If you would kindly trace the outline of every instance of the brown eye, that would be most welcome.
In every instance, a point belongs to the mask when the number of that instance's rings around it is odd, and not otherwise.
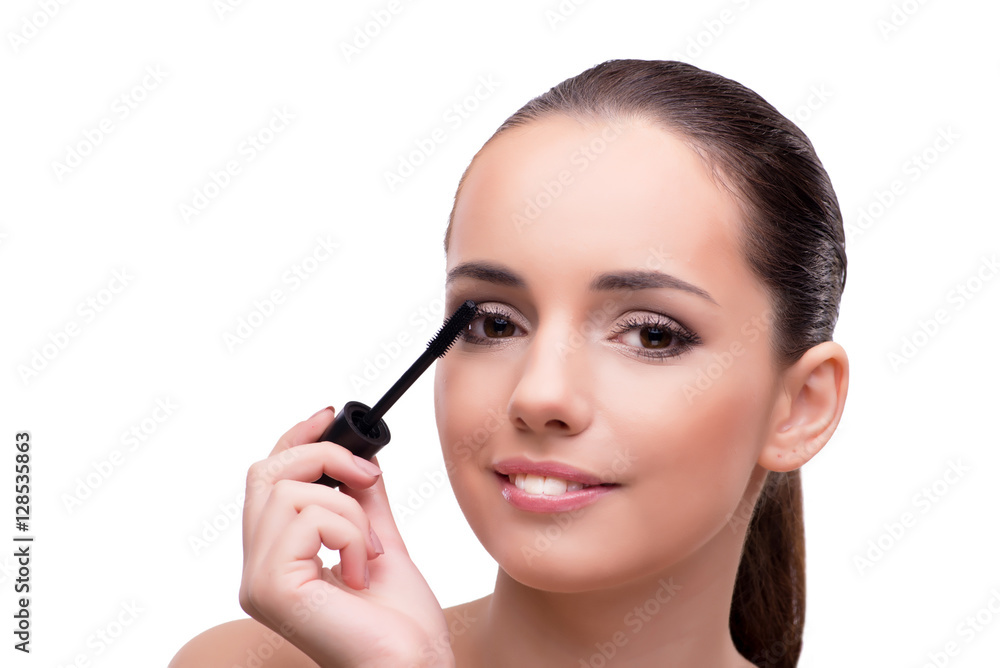
[[[702,342],[698,335],[667,316],[656,313],[636,313],[618,323],[614,328],[611,340],[624,346],[623,352],[644,361],[665,362],[669,359],[679,357]]]
[[[485,335],[492,338],[499,338],[511,336],[514,332],[514,325],[508,320],[501,316],[486,316],[483,324]]]
[[[647,326],[640,329],[639,334],[642,345],[647,348],[657,349],[668,347],[672,339],[672,334],[666,329],[656,326]]]
[[[498,304],[491,304],[485,305],[481,303],[478,309],[478,313],[461,335],[468,344],[478,346],[505,345],[526,335],[523,326],[518,324],[517,317]]]

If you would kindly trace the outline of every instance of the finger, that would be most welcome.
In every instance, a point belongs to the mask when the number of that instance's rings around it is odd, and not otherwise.
[[[335,409],[331,406],[322,409],[288,430],[278,441],[267,460],[253,464],[248,471],[244,504],[243,522],[244,540],[244,563],[246,559],[249,537],[248,532],[256,522],[257,509],[262,498],[265,500],[270,491],[268,483],[254,472],[254,468],[260,466],[263,462],[270,466],[269,459],[299,444],[316,442],[335,417]]]
[[[375,559],[378,555],[372,536],[372,529],[367,515],[355,499],[336,489],[310,483],[285,479],[277,481],[273,487],[270,495],[265,504],[257,526],[254,532],[254,552],[259,554],[262,549],[270,545],[283,528],[299,513],[311,505],[322,507],[346,518],[356,526],[363,535],[368,537],[366,544],[368,559]]]
[[[355,455],[342,446],[329,442],[300,444],[253,464],[248,472],[248,479],[253,478],[252,491],[256,497],[270,493],[270,487],[279,480],[286,479],[314,482],[324,473],[339,480],[352,488],[368,488],[382,472],[380,468],[375,464]]]
[[[373,484],[362,489],[354,488],[341,488],[344,494],[355,498],[368,518],[369,522],[385,551],[397,551],[403,554],[408,555],[404,542],[393,517],[382,476],[379,476]],[[377,464],[377,458],[373,457],[371,462]]]
[[[260,510],[270,494],[273,486],[278,480],[287,479],[313,483],[324,473],[354,488],[363,488],[371,485],[381,472],[365,460],[356,456],[341,446],[327,442],[296,445],[252,465],[248,471],[246,496],[244,501],[243,526],[245,536],[253,531],[259,518]]]
[[[318,411],[310,417],[298,423],[281,436],[270,454],[275,455],[291,447],[307,443],[317,442],[324,431],[333,422],[335,415],[335,409],[330,406]]]
[[[368,574],[366,546],[366,536],[362,535],[358,527],[342,516],[319,506],[308,506],[291,520],[281,532],[272,546],[265,561],[271,566],[260,572],[274,572],[283,573],[284,582],[274,583],[286,591],[297,588],[312,580],[320,579],[320,571],[313,560],[317,555],[321,545],[340,552],[340,571],[343,582],[357,591],[368,587]],[[289,568],[301,564],[299,569]]]

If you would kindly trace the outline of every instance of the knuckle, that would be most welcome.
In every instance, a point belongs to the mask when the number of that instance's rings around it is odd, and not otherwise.
[[[239,594],[239,603],[242,609],[249,614],[252,614],[254,610],[250,602],[250,599],[245,585],[241,587]]]
[[[344,509],[346,513],[367,519],[367,513],[356,498],[337,490],[344,505]]]
[[[286,464],[300,457],[303,453],[308,451],[310,449],[302,446],[304,445],[295,445],[284,449],[275,455],[282,464]]]
[[[241,607],[249,614],[257,613],[264,608],[272,593],[266,583],[263,583],[251,576],[250,578],[245,580],[241,589],[239,598]]]
[[[245,498],[249,499],[249,498],[266,493],[269,485],[267,481],[260,477],[250,477],[248,474],[246,489],[246,494]]]
[[[245,581],[244,582],[240,589],[239,600],[241,608],[249,614],[253,615],[257,609],[254,603],[254,589],[249,582]]]
[[[255,462],[248,468],[247,477],[247,486],[249,487],[256,484],[265,478],[266,474],[267,460],[262,460]]]
[[[307,522],[312,525],[318,523],[320,519],[324,516],[324,509],[318,506],[311,504],[305,506],[299,514],[303,521]]]
[[[295,481],[287,479],[279,479],[273,484],[271,493],[273,497],[283,501],[292,497],[297,486]]]

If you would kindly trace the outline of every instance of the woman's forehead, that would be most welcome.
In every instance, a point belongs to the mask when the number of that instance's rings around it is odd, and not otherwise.
[[[493,258],[520,265],[556,268],[570,263],[591,273],[648,266],[669,256],[675,268],[702,275],[745,269],[738,250],[738,231],[743,214],[730,195],[719,187],[702,158],[673,134],[649,125],[614,126],[608,123],[584,123],[558,115],[501,133],[480,152],[465,179],[455,207],[448,253],[448,268],[471,259]]]

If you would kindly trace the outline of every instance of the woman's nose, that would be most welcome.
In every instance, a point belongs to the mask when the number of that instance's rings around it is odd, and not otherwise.
[[[579,337],[572,337],[571,325],[553,323],[545,328],[540,327],[527,345],[519,366],[520,374],[508,404],[508,416],[517,429],[548,435],[573,435],[585,429],[591,422],[591,375],[588,371],[586,345],[571,347],[570,341],[579,341]]]

